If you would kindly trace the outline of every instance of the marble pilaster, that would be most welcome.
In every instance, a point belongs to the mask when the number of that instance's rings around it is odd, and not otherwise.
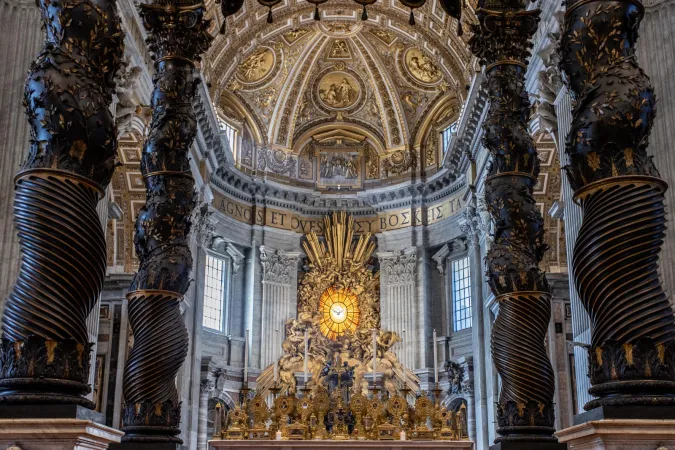
[[[563,172],[561,179],[562,184],[561,189],[563,208],[563,218],[565,225],[565,238],[567,254],[567,265],[571,270],[573,266],[572,261],[574,248],[581,224],[582,213],[581,209],[573,200],[573,193],[567,177]],[[590,321],[576,290],[575,284],[573,280],[573,274],[570,274],[569,290],[572,313],[572,322],[573,342],[580,344],[588,344],[590,340]],[[587,351],[581,345],[575,345],[574,351],[577,411],[581,412],[585,404],[593,398],[588,392],[590,381],[588,377],[588,366]],[[563,144],[570,129],[572,117],[572,107],[571,98],[565,86],[559,93],[555,101],[555,105],[558,123],[559,141]],[[561,167],[568,163],[568,157],[561,143],[558,150],[561,160]]]
[[[184,315],[185,322],[190,334],[190,347],[188,356],[179,377],[183,382],[181,392],[183,399],[182,413],[183,417],[182,437],[188,448],[196,448],[198,440],[198,429],[201,399],[200,390],[203,330],[203,310],[204,296],[203,289],[206,254],[204,250],[204,240],[209,237],[203,226],[197,226],[192,235],[191,246],[195,263],[192,275],[196,281],[186,295],[188,302],[184,302],[187,309]]]
[[[297,315],[297,265],[300,252],[285,252],[281,250],[276,250],[266,246],[261,246],[259,250],[263,276],[262,281],[262,315],[261,340],[263,344],[261,350],[261,370],[281,357],[282,352],[280,339],[282,341],[286,322]]]
[[[668,214],[667,230],[660,261],[660,271],[666,292],[672,299],[675,292],[675,158],[673,147],[675,140],[675,69],[675,0],[644,0],[645,15],[640,28],[640,37],[637,42],[637,57],[646,74],[650,77],[658,100],[656,117],[649,140],[649,153],[654,156],[654,162],[662,178],[670,187],[665,194],[665,203]]]
[[[566,338],[566,330],[565,304],[569,294],[569,276],[565,273],[547,274],[551,292],[551,320],[549,324],[547,341],[549,355],[555,375],[555,389],[554,400],[556,405],[555,418],[556,429],[568,428],[573,422],[572,398],[570,380],[569,353]]]
[[[89,335],[89,341],[94,344],[91,351],[90,356],[91,363],[90,364],[91,369],[89,375],[89,385],[93,387],[95,380],[95,373],[98,338],[98,334],[100,322],[100,306],[101,302],[100,297],[87,319],[87,327]],[[97,208],[97,212],[100,220],[104,235],[106,234],[109,209],[109,205],[111,198],[112,189],[110,186],[106,189],[105,195],[99,202]],[[87,395],[88,399],[93,400],[94,390]]]
[[[424,361],[420,360],[416,350],[422,335],[417,322],[419,304],[416,295],[417,263],[417,250],[414,246],[403,251],[383,252],[378,253],[381,270],[381,293],[380,304],[381,328],[396,332],[404,340],[396,344],[393,349],[404,366],[411,369],[424,366]]]
[[[207,443],[210,437],[208,435],[208,403],[211,395],[215,388],[215,380],[208,379],[199,385],[199,419],[197,429],[198,436],[196,446],[197,450],[207,450],[208,445]]]
[[[478,212],[478,202],[475,192],[473,192],[470,206],[465,209],[461,228],[467,237],[471,271],[472,307],[473,372],[474,380],[473,400],[475,415],[475,424],[476,434],[474,438],[478,449],[486,448],[489,444],[488,437],[488,416],[486,384],[486,348],[484,323],[483,258],[480,245],[481,237],[487,228]]]
[[[249,351],[249,364],[260,367],[262,337],[261,333],[263,316],[262,315],[262,267],[260,263],[260,255],[259,248],[262,244],[264,235],[262,226],[253,226],[251,234],[251,244],[246,257],[246,278],[245,295],[244,326],[242,332],[242,338],[246,329],[251,330],[251,339]]]
[[[43,39],[40,11],[35,2],[28,0],[0,0],[0,59],[3,63],[0,69],[0,315],[4,307],[4,303],[17,277],[20,261],[18,239],[15,229],[13,219],[14,176],[29,145],[29,128],[22,104],[24,79],[29,67],[42,45]]]

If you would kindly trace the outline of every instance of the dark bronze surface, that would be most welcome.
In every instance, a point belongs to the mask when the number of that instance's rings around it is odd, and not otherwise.
[[[125,367],[123,391],[125,402],[123,417],[124,442],[164,442],[183,443],[179,438],[180,404],[175,384],[175,378],[187,354],[189,338],[180,313],[180,301],[188,289],[193,262],[188,240],[191,224],[190,216],[196,204],[193,179],[190,175],[189,151],[198,130],[192,104],[199,80],[195,75],[194,63],[208,47],[213,39],[208,33],[209,21],[204,19],[205,7],[202,2],[159,0],[153,3],[140,5],[140,12],[149,36],[147,41],[156,67],[152,100],[153,114],[149,132],[142,152],[141,167],[146,188],[146,204],[140,211],[136,222],[135,245],[140,265],[127,296],[129,303],[129,319],[134,335],[134,345]]]
[[[67,0],[55,2],[46,0],[39,2],[45,31],[44,47],[30,68],[25,85],[24,103],[31,130],[30,150],[15,179],[16,187],[14,213],[21,249],[21,266],[17,281],[7,301],[2,321],[3,339],[0,348],[0,403],[36,404],[57,403],[93,405],[82,396],[89,392],[88,382],[90,350],[86,321],[100,294],[105,273],[106,249],[102,227],[96,211],[96,206],[111,178],[116,160],[116,127],[109,109],[115,85],[113,80],[118,69],[123,51],[123,38],[114,0]]]
[[[579,0],[568,3],[560,49],[567,85],[574,99],[573,122],[565,145],[571,163],[565,169],[583,211],[583,222],[574,248],[573,271],[576,288],[591,319],[591,341],[589,356],[590,393],[598,397],[584,406],[587,410],[601,406],[652,405],[675,405],[675,323],[670,303],[662,288],[658,274],[658,260],[666,229],[664,193],[667,188],[647,152],[648,138],[655,115],[655,96],[648,78],[635,60],[635,44],[643,11],[642,4],[633,1]]]
[[[492,358],[503,382],[497,408],[498,434],[497,442],[547,442],[554,442],[554,375],[544,344],[551,313],[549,288],[544,272],[538,267],[545,251],[543,219],[532,195],[539,171],[537,151],[527,129],[530,113],[530,105],[524,84],[532,38],[539,21],[539,10],[525,11],[525,5],[517,1],[480,1],[477,13],[478,23],[471,26],[474,35],[469,41],[472,51],[486,67],[487,82],[490,105],[484,125],[485,135],[482,141],[493,157],[486,181],[485,196],[488,210],[494,222],[494,241],[486,257],[488,282],[500,305],[491,340]]]

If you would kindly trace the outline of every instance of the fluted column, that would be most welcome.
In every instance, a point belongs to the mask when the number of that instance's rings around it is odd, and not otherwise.
[[[471,271],[472,305],[473,374],[473,399],[472,406],[477,405],[473,409],[478,412],[475,416],[475,423],[476,435],[474,439],[478,448],[483,448],[488,445],[488,409],[486,393],[486,373],[485,369],[486,361],[483,343],[485,339],[484,330],[484,305],[482,275],[482,264],[480,240],[485,228],[478,211],[478,203],[475,188],[471,187],[471,197],[469,203],[463,212],[464,220],[461,226],[461,230],[466,235],[468,242]]]
[[[561,189],[564,210],[563,214],[567,262],[568,267],[573,267],[574,246],[581,226],[582,216],[581,208],[574,201],[573,191],[567,177],[562,168]],[[590,344],[590,321],[577,292],[574,282],[570,282],[569,287],[572,318],[573,341],[582,344]],[[588,376],[588,353],[585,348],[578,345],[574,348],[577,411],[581,411],[586,403],[593,398],[588,392],[590,388],[590,380]],[[571,98],[566,87],[563,87],[555,101],[555,105],[560,141],[564,142],[564,138],[570,130],[572,118],[572,109]],[[569,157],[564,151],[564,146],[559,144],[558,150],[561,160],[561,166],[569,164]]]
[[[495,225],[494,241],[486,257],[488,282],[499,303],[499,313],[495,321],[491,340],[493,361],[502,380],[497,416],[499,437],[495,441],[527,441],[554,442],[554,375],[544,344],[551,311],[549,287],[545,275],[539,265],[545,251],[543,220],[531,194],[539,173],[539,163],[536,148],[527,130],[530,106],[524,86],[525,74],[532,44],[531,40],[539,21],[539,10],[526,10],[522,2],[480,1],[476,12],[479,24],[471,26],[474,34],[470,41],[472,51],[485,66],[490,104],[484,126],[484,146],[490,151],[492,159],[485,185],[485,200]]]
[[[198,130],[192,104],[199,80],[195,75],[195,63],[214,39],[208,33],[209,21],[204,19],[205,5],[197,1],[158,1],[140,6],[140,13],[149,34],[148,43],[155,62],[154,88],[152,98],[153,117],[141,157],[141,167],[146,189],[146,204],[139,213],[136,222],[135,243],[140,265],[128,294],[130,324],[134,334],[134,344],[125,367],[123,391],[125,402],[123,417],[124,442],[162,442],[183,443],[178,437],[181,409],[176,383],[176,376],[187,355],[189,339],[179,306],[189,287],[193,260],[189,245],[190,217],[196,202],[193,178],[190,171],[189,151]]]
[[[394,349],[402,365],[411,370],[421,366],[424,362],[417,358],[417,349],[418,341],[422,335],[422,330],[418,326],[416,306],[418,302],[416,296],[417,253],[416,248],[411,248],[404,251],[386,252],[379,252],[378,257],[380,262],[381,272],[385,276],[381,278],[381,295],[380,304],[381,328],[396,332],[404,340],[395,345]]]
[[[210,438],[207,433],[208,429],[208,405],[210,397],[215,388],[215,380],[208,379],[200,384],[199,397],[198,427],[197,436],[197,450],[207,450],[207,443]]]
[[[96,207],[112,177],[116,156],[116,130],[110,107],[115,86],[114,80],[123,52],[123,38],[114,0],[67,0],[60,2],[45,1],[40,4],[45,32],[44,47],[32,65],[25,82],[24,101],[31,133],[29,150],[15,179],[14,215],[21,247],[21,267],[13,289],[6,302],[2,321],[3,339],[0,349],[0,403],[73,403],[93,407],[93,403],[83,397],[91,390],[88,384],[91,346],[87,325],[87,318],[97,302],[105,274],[106,246]]]
[[[667,189],[647,151],[647,143],[655,113],[655,97],[648,78],[634,59],[639,25],[644,13],[642,4],[631,0],[575,0],[568,3],[561,43],[562,60],[561,67],[567,75],[569,89],[576,101],[571,128],[565,145],[569,163],[566,168],[575,199],[582,207],[583,217],[573,256],[573,273],[578,293],[591,321],[591,339],[589,355],[590,393],[599,397],[585,405],[586,410],[601,406],[675,405],[672,393],[675,388],[675,323],[670,302],[662,288],[658,272],[659,255],[666,230],[664,196]]]
[[[263,325],[261,329],[261,370],[281,358],[282,352],[281,344],[283,341],[286,321],[297,316],[297,264],[300,252],[285,252],[281,250],[275,250],[265,246],[260,246],[260,261],[262,268],[262,317]]]
[[[0,53],[0,61],[12,61],[0,67],[0,312],[16,278],[20,266],[19,249],[19,242],[14,223],[13,214],[14,182],[13,175],[20,165],[25,154],[26,144],[30,137],[28,124],[23,113],[22,98],[22,87],[30,64],[37,54],[43,41],[43,33],[41,26],[40,10],[33,1],[0,0],[0,40],[3,44]]]
[[[650,151],[654,156],[654,161],[660,172],[661,178],[671,186],[675,185],[675,154],[672,149],[675,138],[675,69],[675,5],[675,0],[644,0],[645,16],[640,29],[640,40],[637,46],[638,59],[646,73],[650,76],[658,98],[657,109],[658,113],[650,136]],[[669,214],[667,224],[667,229],[662,252],[662,263],[659,268],[663,278],[665,291],[670,294],[675,293],[675,221],[675,214]],[[667,211],[672,211],[675,206],[675,189],[669,189],[665,194],[665,203]]]

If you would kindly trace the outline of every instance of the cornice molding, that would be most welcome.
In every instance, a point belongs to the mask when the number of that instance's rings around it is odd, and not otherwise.
[[[373,191],[359,192],[353,197],[325,194],[315,191],[295,191],[280,185],[272,185],[262,179],[251,177],[240,172],[235,167],[219,167],[210,180],[213,186],[232,198],[250,204],[260,204],[279,207],[303,214],[327,213],[338,208],[346,208],[355,216],[366,215],[413,206],[424,206],[435,203],[454,195],[466,187],[466,177],[455,178],[448,172],[430,182],[420,182]]]

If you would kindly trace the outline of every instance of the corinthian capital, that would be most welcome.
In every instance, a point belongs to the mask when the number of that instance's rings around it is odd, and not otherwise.
[[[380,263],[381,268],[387,275],[387,281],[390,283],[411,283],[415,280],[417,260],[417,252],[416,248],[412,247],[404,250],[389,252],[382,252],[377,255]]]
[[[295,277],[297,277],[297,262],[300,255],[298,252],[286,252],[282,250],[276,250],[266,246],[260,246],[260,259],[263,270],[263,282],[272,282],[282,284],[291,284]]]

